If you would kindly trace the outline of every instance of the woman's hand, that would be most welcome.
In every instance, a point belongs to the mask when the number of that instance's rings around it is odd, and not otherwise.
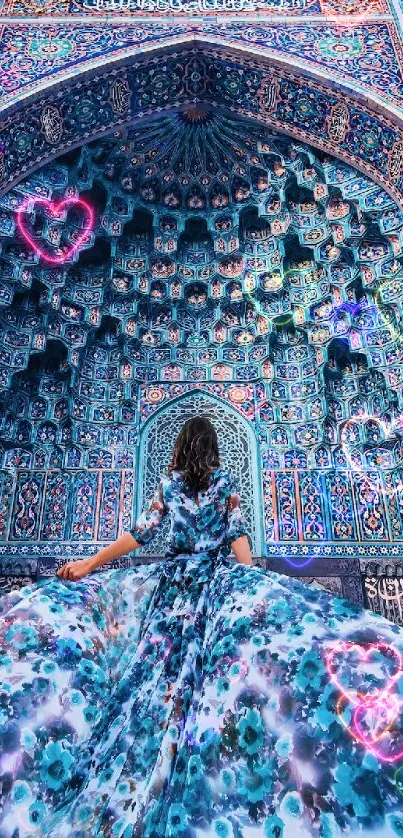
[[[92,568],[90,564],[88,559],[84,559],[73,562],[69,562],[65,564],[57,571],[56,575],[64,579],[75,581],[79,580],[86,575],[91,572]]]

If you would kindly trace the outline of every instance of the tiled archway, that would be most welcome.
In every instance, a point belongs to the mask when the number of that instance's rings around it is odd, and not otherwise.
[[[256,119],[281,132],[297,138],[352,164],[385,188],[399,203],[403,203],[403,131],[400,116],[371,99],[370,91],[365,98],[344,86],[337,89],[331,79],[294,68],[296,63],[257,55],[248,50],[212,44],[207,38],[169,46],[158,46],[150,52],[139,53],[111,63],[102,73],[98,68],[61,81],[48,80],[50,87],[34,98],[23,98],[5,112],[0,127],[0,193],[4,193],[27,174],[60,154],[93,138],[103,136],[124,126],[180,107],[201,103]]]
[[[154,414],[145,426],[140,438],[140,455],[137,506],[137,514],[143,507],[144,501],[152,495],[157,481],[169,462],[174,442],[183,422],[196,415],[208,416],[217,430],[221,462],[224,468],[228,468],[234,476],[241,491],[243,515],[252,541],[254,555],[262,555],[261,533],[263,522],[263,511],[260,488],[256,437],[252,426],[235,410],[227,404],[201,391],[195,391],[170,402]],[[143,548],[143,554],[153,554],[164,553],[166,528],[158,534],[148,548]]]

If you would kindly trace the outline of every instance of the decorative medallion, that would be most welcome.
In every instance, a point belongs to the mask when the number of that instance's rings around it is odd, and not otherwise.
[[[145,399],[148,403],[153,404],[158,403],[164,399],[165,395],[164,390],[160,387],[150,387],[146,389],[145,395]]]
[[[114,81],[111,83],[109,91],[109,100],[114,113],[120,115],[124,115],[128,113],[130,104],[130,90],[127,79],[121,78]]]
[[[398,180],[403,172],[403,140],[397,140],[394,144],[391,150],[388,155],[388,173],[391,180]]]
[[[63,121],[58,109],[55,107],[47,104],[43,109],[40,117],[41,123],[41,128],[47,142],[56,146],[60,141],[63,134]]]
[[[252,398],[252,393],[249,387],[239,385],[237,386],[231,386],[228,392],[228,394],[230,401],[236,404],[240,404]]]
[[[345,103],[340,102],[333,106],[329,115],[326,120],[329,138],[335,142],[338,143],[342,142],[345,138],[348,131],[350,122],[349,109]]]
[[[257,93],[260,104],[265,113],[275,113],[277,106],[281,99],[280,83],[278,79],[271,76],[264,76],[261,81],[261,85]]]

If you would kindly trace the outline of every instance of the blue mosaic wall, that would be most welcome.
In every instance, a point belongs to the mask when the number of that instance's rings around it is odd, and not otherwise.
[[[139,449],[144,422],[180,396],[202,389],[242,415],[253,426],[258,451],[267,556],[318,557],[325,577],[332,561],[352,563],[352,557],[365,563],[381,555],[380,545],[393,544],[384,559],[403,556],[402,382],[403,366],[401,293],[403,214],[383,189],[344,163],[253,122],[218,114],[206,106],[196,105],[72,150],[21,182],[0,199],[1,270],[0,275],[1,488],[0,549],[9,565],[84,555],[128,529],[135,517]],[[63,253],[82,233],[84,218],[72,210],[58,218],[36,200],[56,201],[78,195],[95,209],[95,225],[80,250],[60,265],[48,264],[22,236],[16,224],[16,211],[29,197],[31,234],[47,251]]]
[[[134,471],[94,470],[51,471],[17,469],[14,473],[4,469],[0,474],[2,499],[0,530],[2,540],[33,542],[74,541],[111,541],[132,525]],[[357,480],[354,475],[330,471],[326,473],[315,471],[271,471],[263,467],[262,475],[265,503],[265,530],[268,543],[304,541],[311,544],[323,541],[333,541],[338,543],[360,541],[370,542],[393,540],[402,541],[402,498],[388,502],[380,484],[378,496],[367,487],[364,474]],[[370,474],[374,482],[377,476]]]

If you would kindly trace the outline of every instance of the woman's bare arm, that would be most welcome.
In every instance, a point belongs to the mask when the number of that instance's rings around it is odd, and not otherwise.
[[[130,531],[125,533],[107,547],[102,549],[94,557],[74,562],[69,562],[57,571],[58,576],[65,579],[78,580],[98,567],[111,561],[138,548],[149,541],[159,529],[167,512],[164,500],[162,480],[160,480],[148,505],[143,511],[136,522],[135,527]]]
[[[253,561],[248,539],[246,535],[242,535],[230,544],[234,554],[237,562],[243,564],[249,565],[253,565]]]
[[[90,569],[93,570],[96,568],[138,548],[140,545],[129,532],[125,533],[105,548],[101,550],[94,556],[88,559]]]
[[[86,575],[98,567],[111,561],[138,548],[140,545],[129,532],[123,535],[106,547],[100,550],[95,556],[79,561],[69,562],[64,565],[57,571],[57,575],[61,578],[74,581],[79,579]]]

